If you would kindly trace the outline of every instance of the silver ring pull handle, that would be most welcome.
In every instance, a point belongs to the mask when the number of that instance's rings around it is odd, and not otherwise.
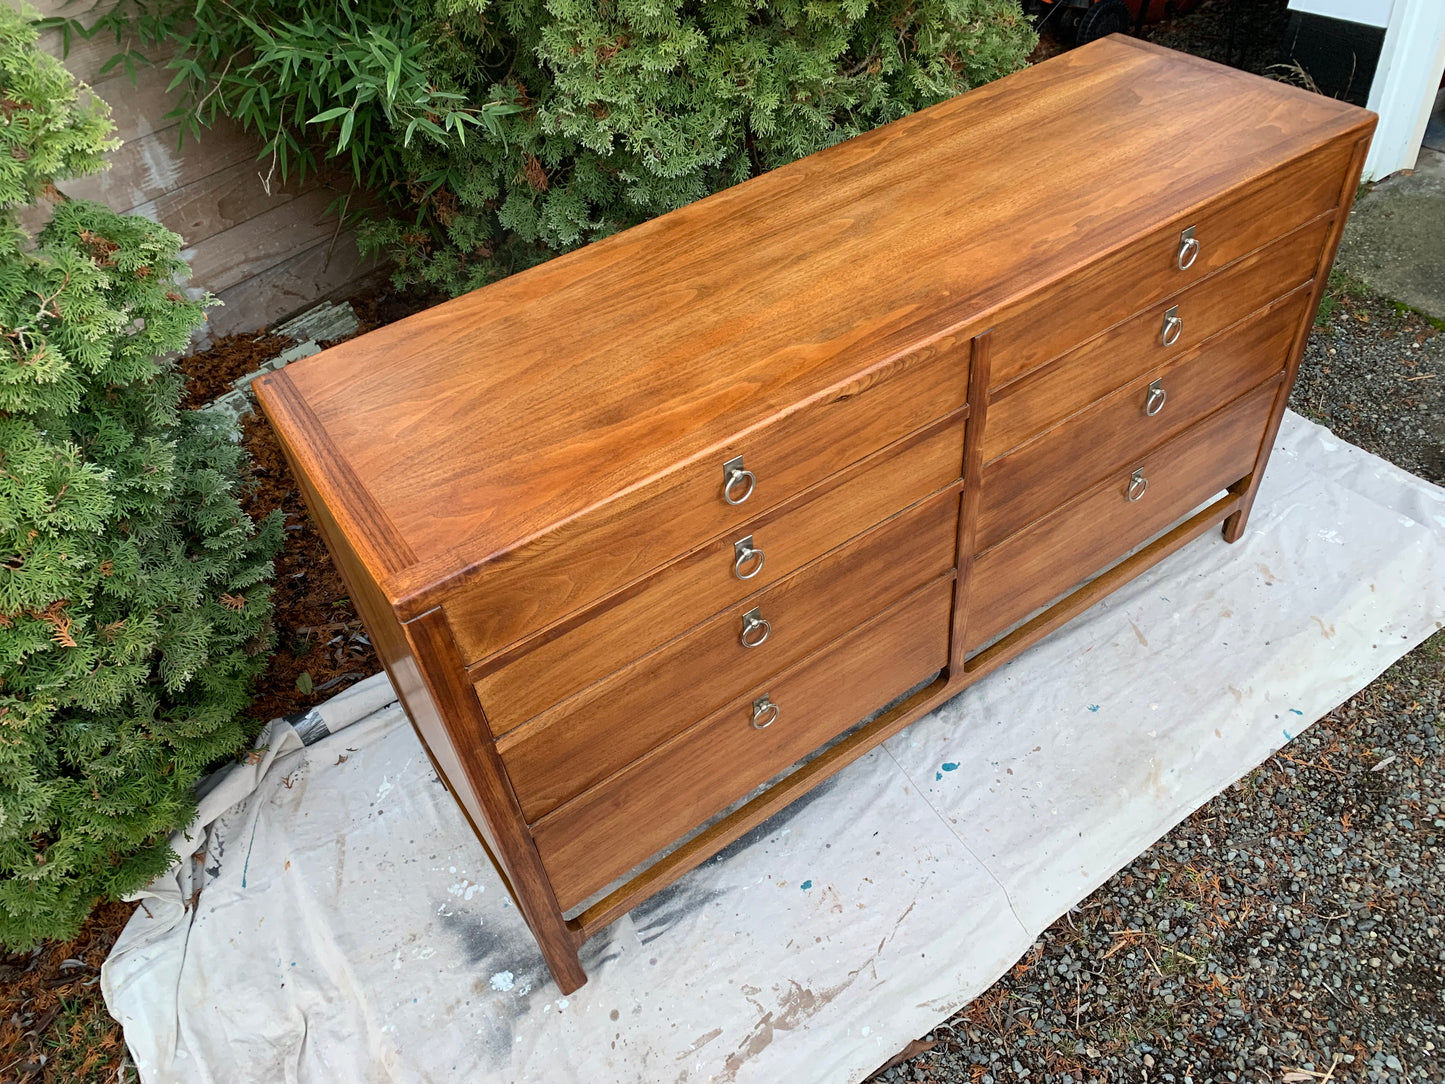
[[[735,542],[735,559],[733,567],[733,573],[739,580],[750,580],[760,573],[764,565],[765,557],[764,552],[753,547],[753,536],[748,536]],[[749,570],[745,572],[744,567],[750,565]]]
[[[770,701],[766,694],[754,700],[751,723],[756,730],[764,730],[778,720],[779,713],[778,705]]]
[[[1144,496],[1149,486],[1149,482],[1143,473],[1143,468],[1133,471],[1126,494],[1127,501],[1136,502]]]
[[[1177,342],[1182,332],[1183,321],[1178,312],[1178,306],[1172,306],[1165,313],[1161,334],[1161,340],[1164,346],[1172,346]]]
[[[1149,383],[1148,393],[1144,409],[1145,415],[1149,417],[1157,416],[1162,410],[1167,400],[1167,393],[1162,384],[1162,378]]]
[[[1190,268],[1197,258],[1200,250],[1200,244],[1195,235],[1195,227],[1191,226],[1181,232],[1177,254],[1177,268],[1182,271]]]
[[[735,506],[744,503],[753,493],[756,481],[755,475],[744,467],[743,457],[739,456],[724,463],[724,484],[722,494],[726,503]],[[745,485],[745,488],[739,491],[739,487]]]
[[[754,648],[760,646],[768,639],[771,629],[770,623],[760,615],[760,608],[755,608],[743,615],[740,642],[744,648]]]

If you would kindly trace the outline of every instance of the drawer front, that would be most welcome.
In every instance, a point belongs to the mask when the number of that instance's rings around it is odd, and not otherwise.
[[[1036,368],[1105,329],[1179,291],[1207,275],[1335,207],[1354,146],[1335,142],[1257,181],[1234,198],[1222,200],[1187,217],[1181,217],[1001,313],[994,327],[991,351],[991,386],[997,387]],[[1178,265],[1182,230],[1192,227],[1199,246],[1192,263],[1182,270]]]
[[[776,420],[740,436],[708,462],[694,462],[586,512],[565,525],[488,561],[464,588],[443,604],[465,661],[479,661],[634,582],[718,533],[734,529],[848,466],[962,407],[966,400],[969,341],[946,336],[819,397],[790,406],[787,387],[780,390],[779,408],[788,408]],[[753,480],[741,476],[729,492],[736,505],[725,500],[725,465],[739,456]],[[579,442],[568,454],[586,456],[586,442]],[[697,403],[697,412],[706,413],[710,404]]]
[[[1302,290],[1169,363],[1150,371],[984,468],[974,550],[987,549],[1127,463],[1149,451],[1215,409],[1285,369],[1289,350],[1309,300],[1309,290]]]
[[[728,607],[742,601],[892,515],[958,480],[961,471],[964,421],[958,416],[846,472],[800,501],[762,515],[689,555],[575,622],[519,646],[517,652],[472,675],[493,732],[498,736]],[[736,543],[748,536],[763,555],[762,568],[746,581],[735,576]],[[751,571],[751,560],[741,570]]]
[[[991,398],[983,440],[983,460],[990,461],[1119,387],[1123,383],[1193,348],[1261,307],[1312,279],[1332,220],[1328,217],[1312,222],[1177,295],[1173,295],[1028,376],[1001,389]],[[1178,339],[1168,348],[1161,342],[1166,309],[1176,306],[1182,323]]]
[[[617,775],[565,805],[535,825],[532,832],[562,909],[569,909],[747,793],[946,665],[953,584],[951,574],[933,583],[857,629],[839,644],[782,674],[677,737]],[[762,730],[754,727],[755,700],[765,695],[776,708],[776,718]],[[772,709],[764,709],[760,722],[773,717]]]
[[[1074,588],[1251,471],[1266,425],[1279,381],[1274,381],[1245,395],[1148,456],[1126,467],[1107,481],[975,559],[968,594],[965,645],[970,652]],[[1127,499],[1134,468],[1141,469],[1149,484],[1137,501]]]
[[[527,821],[533,821],[621,768],[680,731],[846,632],[864,615],[876,613],[955,566],[959,496],[949,490],[874,529],[746,601],[731,607],[691,632],[591,686],[499,740],[498,746]],[[754,609],[764,624],[747,622]]]

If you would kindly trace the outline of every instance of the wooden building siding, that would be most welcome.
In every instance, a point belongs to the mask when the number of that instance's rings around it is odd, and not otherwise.
[[[273,325],[319,300],[345,296],[376,280],[375,264],[361,259],[352,231],[338,231],[336,218],[326,213],[337,192],[320,176],[282,184],[278,174],[267,179],[268,161],[258,158],[262,142],[226,119],[181,141],[179,123],[165,115],[177,106],[180,96],[165,91],[174,73],[159,66],[139,66],[134,80],[119,66],[102,75],[99,70],[120,48],[109,34],[88,41],[74,37],[64,61],[68,69],[109,105],[121,146],[110,154],[111,168],[100,175],[60,183],[59,188],[69,197],[100,200],[118,211],[146,215],[182,236],[186,244],[183,254],[193,270],[188,288],[212,292],[225,304],[211,309],[201,339]],[[30,0],[42,15],[65,15],[89,24],[110,5],[108,0],[91,7],[85,0]],[[40,45],[55,56],[62,56],[62,38],[58,29],[44,32]],[[163,62],[164,50],[147,51]]]

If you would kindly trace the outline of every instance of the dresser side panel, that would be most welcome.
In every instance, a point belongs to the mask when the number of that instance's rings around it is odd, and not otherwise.
[[[1336,219],[1320,255],[1310,302],[1300,322],[1288,360],[1286,376],[1276,396],[1254,467],[1248,478],[1237,491],[1241,494],[1240,508],[1223,524],[1223,537],[1232,544],[1242,536],[1296,379],[1309,335],[1338,250],[1360,180],[1375,126],[1373,117],[1364,135],[1351,141],[1349,162],[1340,179],[1340,194]]]

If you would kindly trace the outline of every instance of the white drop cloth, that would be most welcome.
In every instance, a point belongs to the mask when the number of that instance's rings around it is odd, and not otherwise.
[[[1212,531],[863,759],[592,940],[583,952],[590,983],[561,998],[527,930],[379,676],[324,706],[332,734],[306,747],[287,722],[270,724],[264,759],[212,781],[190,849],[205,853],[153,886],[105,964],[102,987],[147,1084],[404,1081],[853,1083],[990,985],[1047,925],[1193,810],[1385,669],[1445,619],[1445,493],[1289,414],[1244,540],[1229,547]]]

